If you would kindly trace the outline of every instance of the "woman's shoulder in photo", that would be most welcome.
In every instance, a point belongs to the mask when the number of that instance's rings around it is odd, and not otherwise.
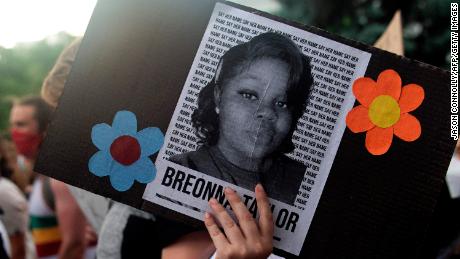
[[[296,160],[292,159],[285,155],[281,155],[279,158],[279,163],[283,164],[288,170],[292,170],[294,172],[302,175],[303,176],[306,170],[306,166],[302,163]]]
[[[169,159],[169,161],[197,171],[204,172],[212,176],[213,176],[212,172],[216,170],[209,170],[215,167],[215,165],[212,158],[208,146],[200,146],[197,150],[171,156]]]

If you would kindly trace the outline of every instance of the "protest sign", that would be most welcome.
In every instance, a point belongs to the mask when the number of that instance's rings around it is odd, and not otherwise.
[[[449,72],[322,31],[225,1],[177,1],[146,1],[130,4],[123,1],[100,1],[97,5],[37,162],[37,171],[76,186],[150,212],[199,225],[212,197],[227,205],[222,189],[229,186],[236,190],[256,218],[257,214],[253,190],[256,183],[261,182],[269,194],[275,222],[274,245],[282,255],[308,255],[313,258],[362,257],[386,258],[409,253],[420,246],[455,144],[450,137]]]

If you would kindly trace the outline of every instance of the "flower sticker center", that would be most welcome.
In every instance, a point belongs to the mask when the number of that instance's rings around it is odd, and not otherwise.
[[[376,97],[370,106],[368,114],[370,119],[372,123],[381,128],[387,128],[394,125],[398,121],[400,117],[400,109],[399,105],[395,99],[390,96],[386,95],[383,95]]]
[[[110,153],[115,161],[116,161],[123,165],[127,166],[132,164],[137,161],[140,157],[140,153],[141,149],[140,145],[136,138],[127,135],[123,135],[114,140],[110,147]]]
[[[360,105],[356,106],[347,114],[346,123],[349,129],[355,133],[366,132],[365,147],[372,155],[381,155],[387,152],[391,145],[394,135],[405,141],[414,141],[420,137],[421,133],[421,125],[417,118],[408,113],[419,107],[423,101],[424,97],[424,91],[422,87],[416,84],[409,84],[402,87],[402,81],[398,73],[391,69],[387,69],[379,74],[377,81],[367,77],[358,78],[353,85],[353,92]]]
[[[127,111],[118,111],[115,116],[111,126],[105,123],[97,124],[93,126],[91,136],[93,144],[99,149],[90,159],[88,163],[89,171],[95,175],[100,177],[109,176],[111,185],[118,191],[127,191],[133,184],[135,180],[141,183],[150,183],[155,177],[156,173],[156,169],[149,156],[154,154],[159,151],[164,141],[164,136],[160,129],[153,127],[149,127],[137,132],[137,120],[134,113]]]

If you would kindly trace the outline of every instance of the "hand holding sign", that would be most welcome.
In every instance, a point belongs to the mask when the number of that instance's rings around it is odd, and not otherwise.
[[[260,216],[258,224],[253,218],[252,215],[233,189],[226,188],[225,193],[226,197],[230,204],[239,222],[239,227],[232,219],[223,206],[218,203],[216,199],[211,199],[209,203],[217,219],[221,224],[224,230],[225,234],[220,230],[212,216],[208,213],[205,214],[205,224],[217,250],[217,258],[267,258],[270,254],[273,248],[272,242],[274,225],[273,218],[267,196],[261,184],[257,184],[255,191]]]

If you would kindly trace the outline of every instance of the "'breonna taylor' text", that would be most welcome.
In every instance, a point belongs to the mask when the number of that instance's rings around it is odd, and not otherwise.
[[[218,200],[225,207],[231,209],[229,202],[225,199],[224,190],[224,186],[204,179],[196,176],[168,166],[161,182],[162,185],[176,190],[188,195],[191,195],[196,198],[208,201],[209,199],[214,198]],[[271,205],[271,209],[274,214],[275,226],[283,229],[287,231],[294,232],[296,228],[296,225],[299,219],[299,214],[295,212],[283,208],[278,211],[273,203]],[[257,203],[254,197],[244,194],[243,194],[242,199],[255,219],[257,216]]]

